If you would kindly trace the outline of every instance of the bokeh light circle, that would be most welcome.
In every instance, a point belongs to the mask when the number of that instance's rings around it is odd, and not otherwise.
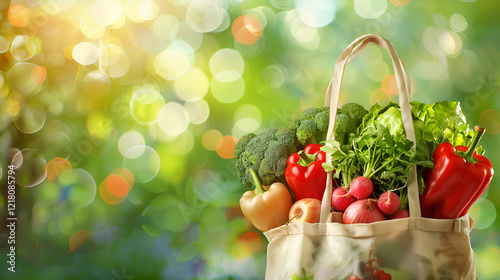
[[[136,182],[144,183],[150,181],[156,177],[160,168],[160,158],[156,150],[151,147],[144,145],[139,145],[131,147],[124,156],[123,163],[123,167],[130,171],[134,178]]]
[[[91,14],[96,22],[103,26],[108,26],[113,24],[119,20],[122,15],[123,10],[121,5],[118,0],[98,0],[94,2],[94,3],[91,9]]]
[[[10,24],[16,27],[22,27],[28,24],[31,20],[29,11],[27,7],[23,5],[19,4],[15,4],[11,6],[10,6],[7,12],[7,17]]]
[[[7,73],[6,80],[9,81],[9,89],[12,91],[17,91],[24,96],[37,93],[41,88],[40,82],[43,77],[43,70],[40,72],[39,66],[35,64],[27,62],[19,62],[14,65],[11,68]],[[27,75],[28,72],[32,75]],[[42,74],[42,76],[39,75]]]
[[[154,20],[152,27],[154,35],[159,38],[165,40],[170,40],[174,35],[176,31],[175,28],[177,28],[179,23],[179,21],[175,16],[168,14],[163,14],[159,16]]]
[[[382,106],[385,106],[389,104],[393,99],[392,94],[387,89],[383,88],[380,88],[373,91],[370,96],[370,105],[378,104]]]
[[[0,35],[0,53],[4,53],[8,51],[10,46],[10,42],[4,37]]]
[[[31,80],[35,86],[41,85],[45,80],[47,76],[47,71],[45,67],[41,66],[36,66],[31,72]]]
[[[323,27],[331,23],[335,19],[336,11],[335,1],[323,0],[296,0],[295,4],[299,18],[308,26],[316,28]]]
[[[142,19],[147,20],[154,20],[159,14],[159,6],[155,1],[147,0],[143,0],[140,4],[138,8],[138,14]]]
[[[448,60],[448,67],[450,70],[450,75],[452,79],[454,85],[462,91],[471,92],[478,90],[482,87],[482,83],[484,76],[484,70],[481,61],[477,55],[477,54],[469,50],[465,50],[458,56]]]
[[[218,141],[224,136],[217,130],[211,129],[204,133],[201,140],[202,142],[203,147],[209,151],[215,151],[217,146]]]
[[[390,72],[390,70],[389,65],[385,62],[381,60],[371,60],[365,64],[364,70],[368,78],[373,81],[382,81],[384,77],[386,77]]]
[[[303,21],[298,18],[294,18],[290,24],[290,30],[293,37],[298,43],[301,47],[305,49],[314,50],[318,48],[320,40],[317,29],[306,25]]]
[[[39,104],[27,103],[22,106],[19,112],[15,118],[14,123],[17,129],[22,132],[26,134],[32,134],[40,130],[44,126],[46,118],[46,114],[45,110],[43,106]]]
[[[71,251],[74,252],[80,248],[83,244],[89,240],[93,233],[87,230],[79,230],[74,233],[71,236],[69,240],[69,246]]]
[[[381,88],[386,89],[389,94],[394,96],[397,95],[398,95],[398,91],[396,79],[394,74],[390,74],[383,78],[383,79],[381,83]]]
[[[486,128],[486,133],[492,134],[496,134],[500,133],[500,111],[499,111],[495,109],[490,109],[483,111],[480,115],[479,119],[479,123],[482,127]]]
[[[85,11],[80,18],[79,23],[79,27],[81,32],[88,38],[92,40],[102,38],[106,32],[106,28],[98,23],[94,18],[91,13],[90,11]]]
[[[161,228],[161,224],[162,216],[163,212],[157,209],[155,209],[150,206],[149,206],[142,212],[141,217],[142,227],[145,232],[151,236],[157,236],[161,234],[162,230],[158,229]]]
[[[13,40],[10,47],[10,50],[12,57],[18,61],[24,61],[28,60],[34,56],[36,51],[36,47],[33,41],[30,37],[23,35],[17,35]]]
[[[214,78],[211,82],[211,86],[210,84],[212,94],[219,102],[224,103],[233,103],[241,99],[245,92],[245,81],[241,77],[231,82],[221,82]]]
[[[391,4],[397,7],[402,7],[407,5],[412,1],[410,0],[389,0]]]
[[[172,200],[166,204],[163,214],[163,225],[168,231],[173,232],[177,232],[177,233],[185,231],[189,223],[189,216],[190,210],[188,206],[183,202],[176,200]]]
[[[46,176],[45,171],[47,164],[46,158],[44,156],[38,149],[27,148],[16,152],[13,157],[12,164],[15,165],[16,180],[19,185],[25,187],[33,187],[38,185],[45,180]]]
[[[193,187],[194,193],[198,199],[203,201],[208,202],[214,201],[218,199],[222,196],[224,192],[223,190],[224,180],[220,173],[216,171],[212,170],[203,170],[197,174],[194,180]]]
[[[137,131],[135,130],[130,130],[126,132],[119,138],[118,143],[118,149],[120,153],[120,154],[125,155],[128,150],[134,146],[145,147],[145,139],[143,135]],[[144,152],[139,150],[138,152],[142,154]]]
[[[123,202],[127,197],[133,187],[134,181],[134,177],[132,173],[127,169],[123,168],[119,168],[115,170],[108,176],[105,179],[99,186],[99,192],[103,200],[107,203],[111,205],[119,204]]]
[[[232,32],[233,36],[237,42],[242,43],[240,44],[248,45],[252,44],[256,42],[262,37],[263,33],[263,26],[257,18],[252,15],[243,15],[234,20],[232,27]]]
[[[116,45],[107,45],[105,46],[101,45],[99,49],[99,69],[108,76],[112,78],[116,78],[124,76],[128,72],[130,68],[130,58],[126,53],[124,49]]]
[[[235,124],[233,128],[232,134],[238,138],[240,138],[248,133],[257,131],[260,127],[261,121],[261,113],[260,109],[256,106],[251,104],[246,104],[239,107],[236,111],[234,116]]]
[[[187,111],[189,114],[189,118],[191,123],[196,124],[201,124],[205,122],[208,118],[210,114],[210,108],[208,103],[205,99],[201,99],[199,100],[190,102],[186,102],[184,106]]]
[[[473,204],[470,209],[469,213],[474,219],[474,228],[479,229],[485,229],[491,226],[495,222],[497,215],[496,216],[497,210],[494,204],[490,200],[483,198],[481,198]]]
[[[468,24],[467,19],[462,15],[460,14],[454,14],[450,17],[449,22],[449,24],[452,29],[457,32],[463,32],[466,28],[467,30]]]
[[[67,171],[71,171],[72,170],[72,166],[70,162],[67,159],[58,157],[53,159],[47,163],[45,171],[47,179],[48,179],[53,182],[56,182],[59,176],[65,172]]]
[[[50,3],[52,7],[58,11],[63,11],[68,10],[73,7],[74,7],[77,1],[78,0],[50,0]],[[30,3],[31,2],[35,2],[29,5],[33,6],[36,6],[36,2],[40,2],[43,0],[29,0]],[[28,0],[26,1],[27,3],[28,1]]]
[[[186,74],[191,67],[193,63],[193,48],[189,44],[182,40],[174,40],[168,48],[156,56],[153,62],[153,67],[157,74],[166,80],[174,80]]]
[[[182,40],[190,46],[192,50],[196,50],[199,49],[202,44],[203,40],[204,34],[200,32],[196,32],[189,24],[188,22],[184,21],[180,21],[174,28],[174,32],[172,32],[171,36],[172,34],[171,40],[174,42],[178,40]]]
[[[71,169],[61,173],[57,178],[57,183],[65,187],[63,191],[67,197],[76,198],[84,203],[84,205],[89,205],[93,201],[94,201],[97,189],[96,183],[93,177],[90,173],[83,169],[79,168],[75,169]]]
[[[94,44],[89,42],[81,42],[76,45],[73,49],[72,54],[73,59],[82,65],[88,65],[92,64],[96,62],[99,56],[99,51],[98,47]]]
[[[94,98],[99,98],[105,96],[110,92],[111,88],[111,81],[109,77],[105,75],[101,70],[95,70],[85,75],[81,81],[81,85],[80,90],[81,94]]]
[[[197,32],[209,32],[213,31],[219,27],[222,23],[227,12],[225,9],[220,6],[217,2],[210,0],[192,0],[186,10],[186,20],[193,30]]]
[[[143,87],[145,88],[140,88],[135,91],[130,101],[130,111],[132,116],[138,123],[143,124],[153,124],[157,121],[157,117],[158,113],[164,104],[165,104],[163,96],[155,89],[151,87]]]
[[[450,56],[454,56],[458,54],[459,54],[462,49],[462,40],[459,35],[454,32],[450,31],[448,32],[444,32],[440,35],[439,39],[439,43],[443,52],[447,55]]]
[[[209,87],[209,80],[204,72],[197,68],[191,68],[186,74],[179,78],[175,80],[173,86],[175,94],[180,98],[185,101],[196,101],[202,99],[207,94]]]
[[[74,231],[81,227],[81,226],[88,218],[88,208],[86,204],[81,200],[77,197],[73,196],[69,196],[63,200],[60,204],[58,204],[56,210],[58,214],[56,219],[52,220],[57,223],[58,228],[61,233],[67,236],[72,235]]]
[[[239,139],[231,135],[229,135],[222,137],[217,143],[216,147],[216,151],[219,156],[223,158],[228,159],[234,158],[234,149],[238,140]]]
[[[243,73],[245,67],[245,63],[243,58],[238,51],[233,49],[225,48],[216,52],[210,59],[209,64],[210,70],[215,79],[221,82],[231,82],[241,77]]]
[[[141,7],[145,1],[146,0],[127,0],[123,8],[124,11],[127,18],[132,22],[136,23],[140,23],[145,21],[145,19],[140,13]]]
[[[387,0],[354,0],[354,7],[355,11],[360,17],[371,19],[376,18],[382,15],[387,9]]]
[[[50,147],[50,149],[45,149],[44,154],[47,158],[61,158],[68,159],[71,155],[73,151],[70,147],[72,147],[72,139],[66,134],[60,131],[49,133],[46,132],[43,136],[40,142],[43,147]],[[46,123],[44,127],[47,127],[47,123]]]
[[[183,106],[178,103],[174,102],[169,102],[160,109],[158,113],[157,120],[158,124],[162,131],[168,135],[172,136],[176,136],[184,132],[188,128],[190,120],[189,115],[187,111]]]
[[[165,153],[171,156],[184,156],[188,154],[193,148],[195,141],[193,134],[189,129],[180,134],[176,136],[172,136],[168,135],[160,129],[157,134],[156,139],[163,142],[168,143],[168,146],[158,152]],[[166,161],[166,166],[172,165],[176,165],[176,161],[177,163],[184,162],[178,159],[171,158],[170,161]],[[177,165],[175,168],[179,169],[182,168]]]

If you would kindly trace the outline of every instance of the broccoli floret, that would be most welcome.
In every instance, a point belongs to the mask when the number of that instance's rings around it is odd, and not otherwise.
[[[253,184],[253,179],[248,169],[252,168],[255,170],[260,180],[263,185],[269,185],[275,182],[280,182],[285,183],[286,181],[284,176],[287,165],[287,158],[296,151],[294,143],[294,134],[290,129],[286,128],[279,129],[271,127],[263,130],[258,134],[249,134],[243,137],[236,145],[235,149],[236,167],[239,181],[246,187],[250,188]]]
[[[322,107],[318,108],[313,107],[305,109],[298,118],[293,121],[289,127],[295,133],[295,144],[298,149],[302,149],[307,145],[313,143],[320,143],[326,139],[329,123],[329,107]],[[347,144],[349,141],[349,135],[356,132],[357,127],[361,124],[363,118],[368,112],[364,107],[356,103],[347,103],[338,110],[335,131],[335,139],[343,144]]]
[[[368,112],[364,107],[359,104],[355,103],[345,103],[341,108],[341,112],[342,114],[346,114],[348,115],[356,121],[356,126],[359,126],[361,123],[363,118]]]
[[[328,128],[329,118],[329,107],[323,107],[319,108],[311,107],[303,111],[300,116],[291,123],[289,127],[295,135],[295,144],[298,149],[303,149],[307,145],[313,143],[319,143],[325,140]]]
[[[358,127],[362,122],[363,118],[368,112],[364,107],[356,103],[345,103],[339,110],[337,114],[337,118],[335,130],[335,140],[339,142],[343,145],[349,144],[349,138],[352,133],[355,133]]]

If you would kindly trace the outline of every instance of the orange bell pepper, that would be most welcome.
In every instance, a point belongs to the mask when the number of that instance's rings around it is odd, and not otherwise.
[[[248,191],[244,193],[240,200],[240,207],[245,217],[258,229],[262,231],[267,231],[287,223],[289,219],[288,217],[290,209],[292,205],[292,198],[286,186],[281,183],[274,183],[270,185],[268,191],[265,191],[257,176],[256,172],[252,169],[249,169],[256,187],[253,191]]]

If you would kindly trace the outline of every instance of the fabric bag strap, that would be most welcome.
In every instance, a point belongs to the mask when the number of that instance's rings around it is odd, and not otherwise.
[[[372,43],[387,50],[392,60],[398,91],[400,108],[406,137],[414,143],[413,149],[416,149],[416,143],[411,111],[411,82],[406,70],[401,59],[390,42],[378,35],[370,34],[366,34],[355,39],[341,54],[335,64],[333,75],[326,93],[325,105],[330,107],[329,127],[326,140],[333,140],[341,85],[344,72],[346,65],[350,62],[363,51],[367,44]],[[415,165],[412,165],[407,184],[410,215],[411,218],[421,217],[416,169]],[[320,223],[326,223],[331,211],[331,200],[333,181],[332,172],[328,172],[326,187],[322,200],[322,206],[320,218]],[[331,155],[327,153],[327,161],[331,161]]]

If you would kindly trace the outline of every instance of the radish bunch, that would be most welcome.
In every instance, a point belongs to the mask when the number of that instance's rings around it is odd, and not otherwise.
[[[352,180],[348,190],[342,187],[338,187],[333,191],[331,200],[334,210],[343,212],[343,224],[364,223],[368,223],[385,220],[387,215],[391,219],[408,217],[408,210],[400,209],[401,203],[399,196],[394,191],[387,191],[381,194],[378,199],[373,198],[373,183],[368,177],[360,176]]]

